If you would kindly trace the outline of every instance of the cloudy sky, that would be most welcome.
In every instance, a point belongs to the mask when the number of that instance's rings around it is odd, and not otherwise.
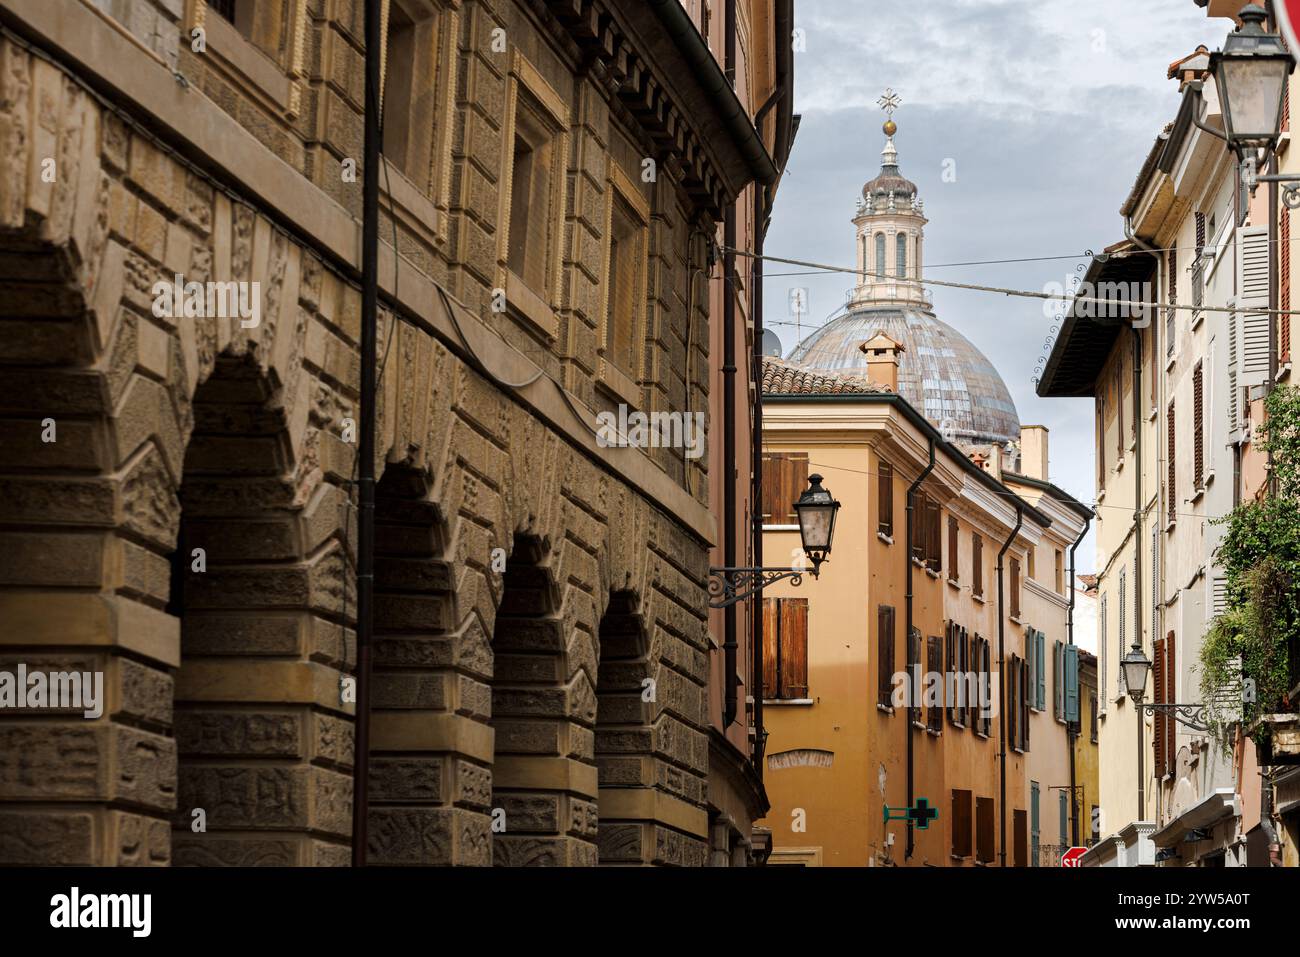
[[[925,274],[934,278],[1042,291],[1048,282],[1065,283],[1085,261],[1083,250],[1098,250],[1124,237],[1119,210],[1159,129],[1175,115],[1179,100],[1176,84],[1166,78],[1167,65],[1202,44],[1219,47],[1232,21],[1210,18],[1190,0],[796,0],[796,26],[805,32],[806,49],[795,54],[795,109],[803,118],[776,204],[765,250],[770,255],[838,265],[853,265],[854,204],[863,184],[879,172],[883,115],[875,103],[888,86],[904,101],[895,116],[901,173],[917,184],[927,212]],[[1086,503],[1093,504],[1092,399],[1039,399],[1034,392],[1035,367],[1050,349],[1050,326],[1039,301],[933,287],[934,311],[987,354],[1008,385],[1023,423],[1050,427],[1051,480]],[[842,274],[790,275],[797,267],[768,263],[765,291],[769,320],[788,354],[797,337],[787,309],[790,288],[808,289],[806,324],[819,325],[841,306],[852,279]],[[976,266],[946,266],[953,263],[1050,256],[1079,258]],[[1079,551],[1080,572],[1094,569],[1094,547],[1087,541]],[[955,170],[955,181],[944,182],[944,168]]]

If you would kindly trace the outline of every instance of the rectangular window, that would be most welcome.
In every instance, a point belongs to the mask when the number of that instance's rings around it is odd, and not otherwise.
[[[942,571],[942,547],[941,543],[942,527],[942,510],[940,504],[935,501],[927,501],[927,543],[926,564],[929,570],[937,574]]]
[[[1107,700],[1107,686],[1108,674],[1107,670],[1108,652],[1107,623],[1108,603],[1107,596],[1103,594],[1100,601],[1098,620],[1098,671],[1097,675],[1099,710],[1104,713]]]
[[[1065,590],[1064,585],[1064,577],[1063,554],[1062,550],[1058,549],[1055,552],[1055,570],[1054,575],[1055,589],[1058,594],[1064,594]]]
[[[918,491],[910,494],[909,498],[911,530],[911,559],[916,562],[923,563],[926,555],[927,529],[926,521],[928,513],[926,506],[926,498],[924,493]]]
[[[807,452],[795,452],[779,453],[772,452],[762,454],[761,497],[760,505],[765,525],[797,525],[797,518],[793,506],[807,485],[809,465]]]
[[[1021,659],[1012,653],[1006,669],[1008,684],[1006,697],[1007,705],[1007,737],[1013,749],[1018,746],[1018,726],[1020,719],[1019,699],[1021,687],[1019,677]]]
[[[1124,357],[1121,350],[1116,356],[1115,373],[1116,444],[1116,458],[1117,462],[1123,459],[1125,448],[1124,415],[1123,386],[1123,373]]]
[[[1174,632],[1169,631],[1165,640],[1165,678],[1164,685],[1167,703],[1176,703],[1178,698],[1177,687],[1177,674],[1175,666],[1176,646]],[[1177,723],[1171,714],[1165,721],[1165,734],[1166,738],[1165,753],[1166,759],[1164,774],[1173,777],[1177,770]]]
[[[514,131],[507,266],[530,289],[544,299],[549,300],[549,280],[558,244],[558,235],[554,225],[558,221],[555,207],[556,183],[563,177],[562,158],[558,154],[558,133],[543,107],[521,87],[517,99]]]
[[[995,855],[995,813],[994,802],[992,798],[978,797],[976,801],[976,858],[981,863],[993,863]]]
[[[893,676],[895,671],[895,610],[892,606],[880,605],[878,609],[877,635],[878,645],[878,687],[877,704],[887,708],[892,707]]]
[[[952,811],[952,855],[957,858],[971,857],[972,851],[972,791],[953,789],[951,793]]]
[[[975,596],[982,597],[983,593],[982,553],[983,549],[982,537],[978,534],[973,534],[972,539],[972,591]]]
[[[648,224],[616,188],[612,194],[609,233],[609,267],[604,342],[605,358],[636,382],[640,380],[643,337],[639,333],[645,295],[643,277],[645,243]]]
[[[892,538],[894,526],[893,519],[893,469],[889,463],[880,460],[879,465],[878,488],[878,532]]]
[[[927,673],[935,675],[943,675],[942,644],[942,639],[937,636],[930,636],[927,641]],[[929,731],[938,732],[942,731],[943,715],[943,698],[941,694],[938,701],[930,705],[927,710],[927,727]],[[925,688],[925,681],[921,686]]]
[[[777,700],[808,699],[808,606],[806,598],[764,598],[764,667],[763,698]]]
[[[981,639],[982,673],[985,686],[991,689],[992,672],[991,645],[988,639]],[[990,736],[992,717],[992,706],[982,709],[980,716],[981,732],[986,737]]]
[[[958,519],[954,516],[950,515],[948,519],[948,578],[953,581],[959,581],[958,549],[959,537]]]
[[[1164,704],[1167,699],[1166,695],[1165,640],[1161,638],[1154,641],[1154,650],[1152,667],[1154,704]],[[1163,775],[1166,764],[1166,753],[1167,737],[1165,730],[1166,715],[1162,710],[1154,713],[1152,743],[1154,762],[1153,772],[1158,776]]]

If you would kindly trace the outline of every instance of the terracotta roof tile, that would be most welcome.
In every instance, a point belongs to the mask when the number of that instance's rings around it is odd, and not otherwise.
[[[790,361],[764,355],[763,360],[762,388],[764,395],[829,395],[890,393],[888,388],[875,384],[860,376],[811,369]]]

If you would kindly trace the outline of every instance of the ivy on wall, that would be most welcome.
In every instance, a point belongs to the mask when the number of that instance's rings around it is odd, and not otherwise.
[[[1247,728],[1260,716],[1287,710],[1291,673],[1289,654],[1295,654],[1300,636],[1300,387],[1277,388],[1265,399],[1266,419],[1255,431],[1257,445],[1271,456],[1271,473],[1276,495],[1241,504],[1216,522],[1227,526],[1217,554],[1227,577],[1227,610],[1213,621],[1200,652],[1200,688],[1203,701],[1213,702],[1219,692],[1237,684],[1236,659],[1241,659],[1241,679],[1253,693],[1244,696],[1242,720]],[[1230,727],[1234,720],[1210,708],[1211,731],[1222,746],[1230,745]],[[1263,724],[1251,735],[1258,745],[1264,743],[1270,730]]]

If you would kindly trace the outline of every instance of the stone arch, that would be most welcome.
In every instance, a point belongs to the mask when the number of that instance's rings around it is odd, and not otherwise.
[[[572,628],[562,609],[562,593],[552,567],[555,557],[546,538],[516,534],[502,581],[502,593],[493,628],[492,724],[494,735],[492,803],[499,830],[493,833],[493,863],[499,866],[538,865],[587,865],[596,864],[595,827],[596,772],[591,760],[595,709],[587,670],[573,667],[571,656]]]
[[[253,350],[231,347],[214,358],[212,370],[193,396],[193,430],[185,454],[180,494],[180,527],[171,570],[184,586],[172,589],[173,611],[181,620],[181,664],[176,676],[175,729],[178,752],[178,804],[172,839],[174,864],[344,865],[348,863],[351,826],[352,706],[341,678],[352,669],[355,600],[350,563],[339,531],[344,502],[336,485],[298,482],[289,433],[273,375],[266,373]]]

